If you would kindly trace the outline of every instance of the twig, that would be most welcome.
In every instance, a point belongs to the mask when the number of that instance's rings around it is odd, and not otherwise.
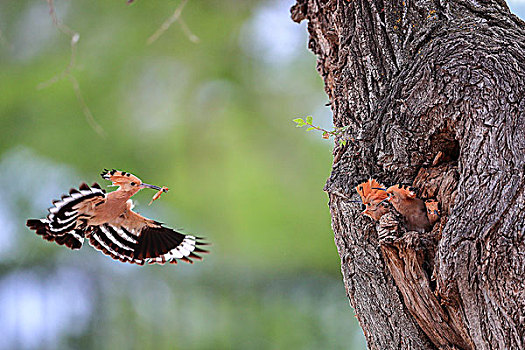
[[[77,33],[66,25],[65,25],[59,21],[58,17],[57,17],[54,5],[54,0],[46,0],[48,4],[50,12],[50,17],[51,15],[54,24],[59,30],[68,35],[72,37]]]
[[[43,89],[48,87],[70,75],[71,75],[71,70],[75,67],[76,53],[77,44],[80,37],[78,33],[74,32],[71,38],[71,53],[70,60],[68,64],[64,70],[47,81],[42,83],[38,84],[37,89]]]
[[[57,17],[54,5],[54,0],[46,0],[48,4],[52,20],[56,28],[63,33],[71,37],[71,53],[69,62],[64,70],[47,81],[42,83],[38,84],[37,89],[44,89],[65,78],[69,78],[76,96],[82,108],[83,113],[88,123],[94,131],[102,137],[106,137],[106,134],[103,128],[97,123],[92,114],[83,97],[78,81],[71,73],[75,66],[77,50],[77,45],[80,38],[80,34],[61,22]]]
[[[182,0],[182,1],[179,5],[175,10],[171,17],[170,17],[159,27],[155,33],[148,38],[147,43],[149,45],[156,41],[165,31],[167,31],[172,24],[179,19],[183,9],[187,2],[187,0]]]
[[[331,131],[325,129],[317,126],[311,123],[307,122],[304,123],[315,130],[323,131],[323,136],[326,135],[337,136],[341,134],[341,131],[338,129]],[[323,137],[326,138],[328,137]]]
[[[332,136],[335,138],[340,137],[339,142],[340,146],[346,146],[346,143],[349,139],[351,142],[355,142],[355,139],[351,137],[344,137],[346,130],[350,128],[350,126],[338,127],[331,131],[325,129],[317,126],[313,124],[313,120],[312,116],[307,116],[305,121],[301,118],[297,118],[292,121],[296,123],[296,127],[308,126],[307,131],[311,130],[315,130],[322,131],[322,136],[324,139],[328,139]]]
[[[86,119],[88,123],[95,132],[105,139],[107,136],[103,128],[97,123],[83,97],[79,84],[77,80],[73,75],[69,74],[68,77],[71,82],[76,96],[78,101],[81,106]]]
[[[190,41],[194,43],[199,43],[200,41],[199,37],[194,34],[187,25],[183,18],[181,16],[179,19],[179,23],[183,31]]]

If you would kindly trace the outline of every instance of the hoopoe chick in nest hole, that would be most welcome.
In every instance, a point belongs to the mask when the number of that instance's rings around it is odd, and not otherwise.
[[[45,219],[33,219],[27,220],[27,226],[45,239],[75,250],[81,248],[86,237],[91,246],[114,259],[124,262],[142,265],[146,263],[152,264],[177,263],[177,259],[187,262],[194,263],[190,258],[201,259],[197,252],[208,253],[199,246],[206,245],[199,237],[183,234],[164,226],[158,222],[144,217],[133,211],[133,203],[130,198],[142,189],[149,188],[160,191],[154,196],[154,200],[163,192],[167,192],[167,188],[144,183],[137,177],[127,172],[114,170],[106,170],[100,175],[105,179],[110,181],[119,189],[107,194],[96,182],[90,187],[83,182],[78,189],[72,189],[59,200],[53,201],[54,206],[48,209],[49,213]]]
[[[361,202],[365,210],[361,213],[366,215],[377,221],[390,210],[389,203],[405,218],[408,230],[421,232],[430,231],[432,227],[439,219],[438,201],[428,200],[425,202],[416,197],[415,191],[409,186],[396,185],[386,188],[374,179],[369,180],[357,186],[356,189],[361,198]]]
[[[426,200],[425,203],[426,208],[427,212],[427,216],[429,220],[431,225],[434,225],[438,220],[439,222],[440,216],[439,204],[437,201],[431,200]]]
[[[394,185],[385,190],[389,197],[389,201],[398,212],[405,217],[407,229],[411,231],[416,231],[420,232],[431,231],[432,225],[427,214],[427,209],[424,201],[416,197],[416,193],[412,187],[400,185]]]
[[[356,187],[356,191],[357,191],[361,198],[361,202],[364,210],[361,214],[368,216],[374,220],[378,221],[380,217],[389,211],[389,207],[387,203],[388,198],[388,194],[381,188],[385,187],[373,179],[369,179],[368,181],[361,184]]]

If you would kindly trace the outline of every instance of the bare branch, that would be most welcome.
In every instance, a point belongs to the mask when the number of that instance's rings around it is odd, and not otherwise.
[[[199,43],[200,41],[199,37],[194,34],[187,25],[183,18],[182,19],[182,15],[179,19],[179,23],[181,27],[181,28],[190,41],[194,43]]]
[[[65,78],[71,74],[71,70],[75,67],[76,54],[77,44],[79,40],[80,36],[77,32],[72,32],[73,34],[71,38],[71,51],[70,60],[68,64],[64,70],[47,81],[40,83],[37,87],[37,89],[44,89]]]
[[[69,74],[68,77],[72,84],[77,99],[81,106],[86,119],[88,123],[95,132],[104,138],[107,137],[106,133],[102,127],[97,123],[83,97],[79,84],[77,80],[73,75]]]
[[[157,30],[153,35],[148,38],[147,43],[149,45],[156,41],[161,35],[169,29],[172,24],[178,20],[181,14],[183,9],[187,2],[187,0],[182,0],[182,1],[179,5],[175,10],[171,17],[168,18]]]
[[[82,108],[83,113],[88,123],[96,133],[102,137],[106,137],[106,134],[103,128],[97,123],[92,114],[84,99],[77,79],[71,73],[75,66],[77,50],[77,45],[80,38],[80,34],[61,22],[57,17],[54,5],[54,0],[46,0],[48,4],[52,20],[57,29],[71,38],[71,53],[69,62],[64,70],[47,81],[39,84],[36,89],[44,89],[65,78],[69,78],[76,96]]]

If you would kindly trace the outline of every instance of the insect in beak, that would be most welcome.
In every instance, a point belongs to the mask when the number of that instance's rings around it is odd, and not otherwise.
[[[161,196],[162,193],[166,193],[170,190],[166,187],[162,187],[162,188],[157,186],[151,185],[149,185],[145,184],[148,185],[145,187],[154,188],[152,189],[157,189],[158,191],[153,197],[149,204],[150,205]]]

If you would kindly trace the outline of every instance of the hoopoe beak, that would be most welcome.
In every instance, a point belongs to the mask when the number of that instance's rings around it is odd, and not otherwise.
[[[141,186],[139,187],[144,188],[149,188],[154,189],[158,191],[162,190],[162,188],[158,186],[154,185],[146,184],[147,183],[143,183],[139,185]]]

